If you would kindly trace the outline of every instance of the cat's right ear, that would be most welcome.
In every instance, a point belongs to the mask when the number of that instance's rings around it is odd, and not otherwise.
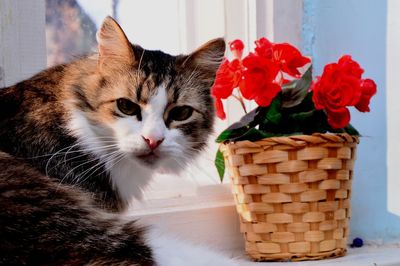
[[[114,19],[107,15],[96,35],[97,40],[98,44],[98,53],[99,51],[98,65],[99,69],[111,68],[113,69],[128,65],[134,65],[136,61],[132,46],[126,36],[122,29],[119,25]]]

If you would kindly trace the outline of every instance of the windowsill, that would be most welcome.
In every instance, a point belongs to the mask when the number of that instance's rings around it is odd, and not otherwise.
[[[337,265],[344,266],[400,266],[400,243],[399,245],[383,246],[365,246],[361,248],[349,248],[346,256],[334,259],[330,259],[314,261],[292,262],[283,263],[281,262],[270,262],[266,263],[252,262],[243,256],[243,262],[240,263],[241,266],[259,265],[278,266],[339,266]],[[243,253],[240,250],[238,253],[239,254]]]
[[[195,190],[184,195],[176,194],[176,189],[170,193],[165,193],[165,195],[158,198],[154,197],[143,201],[134,201],[129,211],[130,215],[142,217],[156,214],[192,211],[202,209],[210,209],[231,206],[235,206],[234,201],[228,184],[220,184],[216,185],[199,186],[194,189]],[[189,191],[194,188],[180,187],[182,191]]]

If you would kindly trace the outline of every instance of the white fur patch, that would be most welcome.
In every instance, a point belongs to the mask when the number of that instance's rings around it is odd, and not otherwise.
[[[157,94],[153,95],[147,105],[143,108],[142,112],[143,120],[142,135],[147,138],[160,139],[165,138],[165,134],[167,130],[163,117],[167,103],[167,98],[166,89],[163,87],[157,87]]]
[[[154,171],[148,168],[149,167],[144,167],[135,161],[129,158],[123,158],[121,161],[115,164],[114,162],[107,162],[107,167],[111,175],[111,179],[113,184],[118,190],[121,197],[126,203],[130,203],[133,199],[133,198],[140,199],[143,197],[143,192],[146,187],[150,181]]]
[[[128,204],[133,198],[141,199],[143,192],[143,190],[147,185],[154,171],[148,168],[144,167],[138,162],[123,155],[124,151],[119,146],[118,148],[121,152],[114,156],[108,156],[107,152],[108,150],[103,147],[110,145],[108,141],[102,142],[102,138],[105,135],[99,135],[99,131],[103,131],[107,137],[106,130],[100,126],[95,128],[90,124],[83,113],[79,111],[72,112],[72,118],[69,122],[68,127],[75,136],[76,136],[83,147],[104,162],[106,167],[110,174],[113,186],[117,189],[122,199]],[[124,132],[124,128],[121,127],[116,129]],[[116,142],[118,141],[118,135],[115,141]]]
[[[185,152],[186,141],[182,132],[177,129],[168,129],[165,124],[163,116],[167,105],[167,96],[165,87],[158,87],[155,95],[153,95],[146,106],[142,110],[142,121],[140,121],[134,116],[128,116],[116,119],[115,123],[93,125],[89,123],[83,111],[77,110],[72,111],[68,127],[73,134],[78,140],[82,147],[103,161],[111,177],[112,184],[118,191],[122,200],[128,203],[134,198],[141,199],[144,191],[150,181],[156,170],[166,172],[176,172],[184,168],[189,156]],[[157,163],[152,166],[146,165],[142,161],[138,160],[136,156],[148,153],[149,149],[143,137],[158,140],[165,139],[155,151],[158,156]],[[110,145],[114,147],[106,148]]]
[[[195,266],[235,266],[239,265],[237,261],[228,257],[201,246],[196,246],[166,235],[156,229],[150,229],[148,232],[146,237],[147,243],[152,249],[156,265],[165,266],[188,266],[186,265]]]

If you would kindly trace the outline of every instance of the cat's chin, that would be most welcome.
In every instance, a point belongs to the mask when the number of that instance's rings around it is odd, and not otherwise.
[[[147,167],[152,168],[156,167],[158,164],[160,160],[160,157],[152,152],[147,154],[141,155],[136,155],[134,156],[134,160],[135,160],[141,164],[142,164]]]

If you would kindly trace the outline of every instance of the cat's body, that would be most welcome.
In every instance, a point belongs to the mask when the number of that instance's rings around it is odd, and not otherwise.
[[[214,40],[188,56],[171,56],[158,51],[149,51],[130,44],[120,28],[111,18],[107,18],[98,34],[99,56],[83,58],[69,64],[50,68],[27,80],[0,91],[0,265],[155,265],[180,265],[217,261],[221,258],[213,254],[209,257],[200,255],[189,262],[169,254],[172,245],[166,245],[165,238],[146,230],[120,215],[133,197],[139,198],[155,169],[173,171],[187,163],[204,145],[213,122],[213,109],[209,91],[224,50],[224,41]],[[190,251],[185,256],[190,259]]]

